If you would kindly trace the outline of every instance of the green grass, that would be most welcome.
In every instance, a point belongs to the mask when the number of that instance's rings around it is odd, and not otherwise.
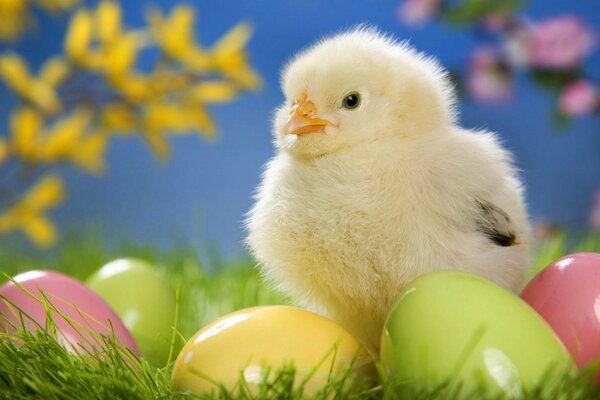
[[[289,300],[271,290],[261,279],[249,258],[241,257],[231,260],[224,260],[214,255],[201,258],[211,260],[205,265],[200,265],[198,253],[189,246],[178,245],[169,250],[158,250],[151,246],[137,245],[124,240],[117,246],[104,246],[99,232],[93,230],[83,233],[74,231],[66,237],[61,247],[50,253],[40,253],[14,243],[0,245],[0,271],[10,276],[31,269],[50,269],[60,271],[84,280],[106,262],[119,257],[139,257],[156,264],[165,278],[178,294],[178,348],[202,326],[231,311],[260,304],[290,304]],[[58,344],[50,334],[40,331],[34,333],[22,332],[16,337],[0,338],[0,399],[160,399],[193,398],[193,395],[173,392],[169,385],[171,364],[158,369],[134,357],[109,338],[97,338],[103,341],[104,353],[73,355]],[[408,382],[392,382],[381,372],[379,382],[365,387],[357,386],[348,375],[335,376],[313,397],[324,399],[444,399],[465,398],[464,392],[459,395],[456,386],[448,385],[416,388]],[[271,372],[263,385],[253,391],[241,380],[234,393],[224,391],[206,399],[268,399],[272,398],[299,399],[304,397],[292,365]],[[589,399],[600,398],[600,391],[592,382],[589,372],[559,374],[545,380],[543,385],[522,397],[529,399]],[[574,245],[570,245],[566,235],[560,234],[538,247],[534,272],[562,255],[575,251],[600,251],[600,235],[586,235]],[[469,397],[475,399],[495,398],[478,392]]]

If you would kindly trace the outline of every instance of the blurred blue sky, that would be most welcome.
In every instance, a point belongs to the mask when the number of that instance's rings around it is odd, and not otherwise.
[[[398,1],[366,0],[292,1],[270,0],[250,1],[216,0],[189,2],[196,7],[199,18],[197,28],[201,43],[208,45],[240,20],[250,21],[257,30],[249,46],[253,64],[266,81],[260,93],[246,95],[233,103],[212,108],[220,127],[221,138],[213,144],[194,136],[173,138],[173,157],[169,164],[158,165],[142,142],[136,139],[115,140],[108,155],[109,173],[99,179],[72,171],[66,173],[70,191],[69,200],[56,214],[61,226],[101,221],[109,238],[124,234],[139,240],[168,245],[177,234],[195,243],[215,242],[225,253],[242,249],[244,213],[249,209],[254,188],[258,184],[261,167],[273,154],[270,132],[271,111],[283,100],[278,85],[278,74],[281,67],[295,52],[319,38],[359,23],[374,24],[402,39],[409,39],[418,49],[436,56],[447,66],[463,66],[475,41],[470,31],[452,29],[434,23],[418,29],[405,28],[395,18]],[[530,212],[533,218],[543,218],[572,225],[585,223],[595,188],[600,187],[600,118],[581,118],[561,132],[551,124],[552,98],[531,85],[525,78],[518,83],[516,102],[501,106],[488,106],[466,102],[461,103],[461,124],[470,128],[484,128],[499,132],[507,146],[514,152],[526,186]],[[38,28],[10,48],[23,53],[34,66],[61,49],[66,19],[51,19],[41,16]],[[539,19],[565,13],[579,13],[600,35],[600,8],[597,0],[535,0],[528,3],[525,10],[530,17]],[[139,27],[143,22],[143,11],[152,3],[169,10],[174,1],[151,1],[129,0],[124,2],[126,25]],[[6,88],[0,87],[0,132],[6,132],[6,116],[12,103]],[[586,66],[600,83],[600,51],[596,50]]]

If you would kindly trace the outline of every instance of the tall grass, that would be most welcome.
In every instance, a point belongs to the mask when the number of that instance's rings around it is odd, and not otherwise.
[[[138,257],[154,263],[168,284],[178,293],[178,320],[175,350],[204,325],[229,312],[251,306],[267,304],[290,304],[289,300],[271,289],[259,276],[250,258],[244,257],[228,260],[217,257],[203,257],[192,246],[178,245],[169,250],[160,250],[148,245],[138,245],[123,239],[118,246],[105,246],[97,229],[84,232],[70,232],[61,247],[51,254],[37,254],[32,250],[14,243],[0,245],[0,271],[9,276],[29,269],[48,269],[62,271],[83,281],[105,263],[119,257]],[[57,343],[52,335],[40,330],[36,332],[20,332],[16,334],[0,334],[0,399],[170,399],[195,397],[190,394],[173,392],[169,383],[171,364],[156,368],[126,352],[111,338],[99,338],[103,343],[101,353],[73,354]],[[466,398],[464,393],[458,394],[454,385],[416,388],[408,382],[393,382],[380,372],[379,383],[366,387],[357,387],[349,376],[335,376],[313,397],[323,399],[441,399]],[[211,396],[206,395],[200,398],[213,399],[298,399],[306,397],[298,383],[293,366],[289,365],[279,370],[271,371],[259,389],[250,389],[242,379],[234,392],[222,391]],[[600,391],[593,383],[589,372],[577,373],[566,373],[545,381],[540,387],[525,394],[526,399],[600,399]],[[596,234],[585,235],[575,243],[570,242],[566,234],[561,233],[538,246],[535,265],[532,274],[562,255],[577,251],[600,251],[600,236]],[[475,399],[499,398],[478,391],[469,398]],[[200,263],[200,258],[212,260],[209,265]]]

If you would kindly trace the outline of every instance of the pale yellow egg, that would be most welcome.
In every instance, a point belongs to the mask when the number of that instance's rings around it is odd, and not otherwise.
[[[371,358],[356,339],[338,324],[314,313],[299,308],[287,306],[262,306],[242,310],[229,314],[210,324],[195,334],[184,346],[175,363],[172,376],[172,385],[175,390],[202,393],[218,392],[220,383],[229,390],[234,390],[242,375],[251,389],[256,387],[264,378],[269,368],[276,369],[293,362],[296,369],[296,386],[306,379],[305,394],[309,395],[325,385],[331,374],[342,374],[350,369],[363,376],[372,372]]]

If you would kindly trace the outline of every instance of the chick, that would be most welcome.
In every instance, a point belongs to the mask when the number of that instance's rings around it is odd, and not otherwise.
[[[301,305],[339,322],[373,351],[377,351],[385,318],[400,290],[415,277],[434,270],[455,269],[477,274],[513,291],[521,288],[529,263],[529,226],[524,205],[522,185],[512,164],[512,158],[493,133],[463,129],[457,125],[454,94],[448,76],[436,61],[371,29],[359,28],[324,40],[297,55],[285,68],[282,75],[282,86],[286,101],[276,110],[273,131],[277,154],[267,164],[247,221],[249,247],[262,267],[265,276]]]

